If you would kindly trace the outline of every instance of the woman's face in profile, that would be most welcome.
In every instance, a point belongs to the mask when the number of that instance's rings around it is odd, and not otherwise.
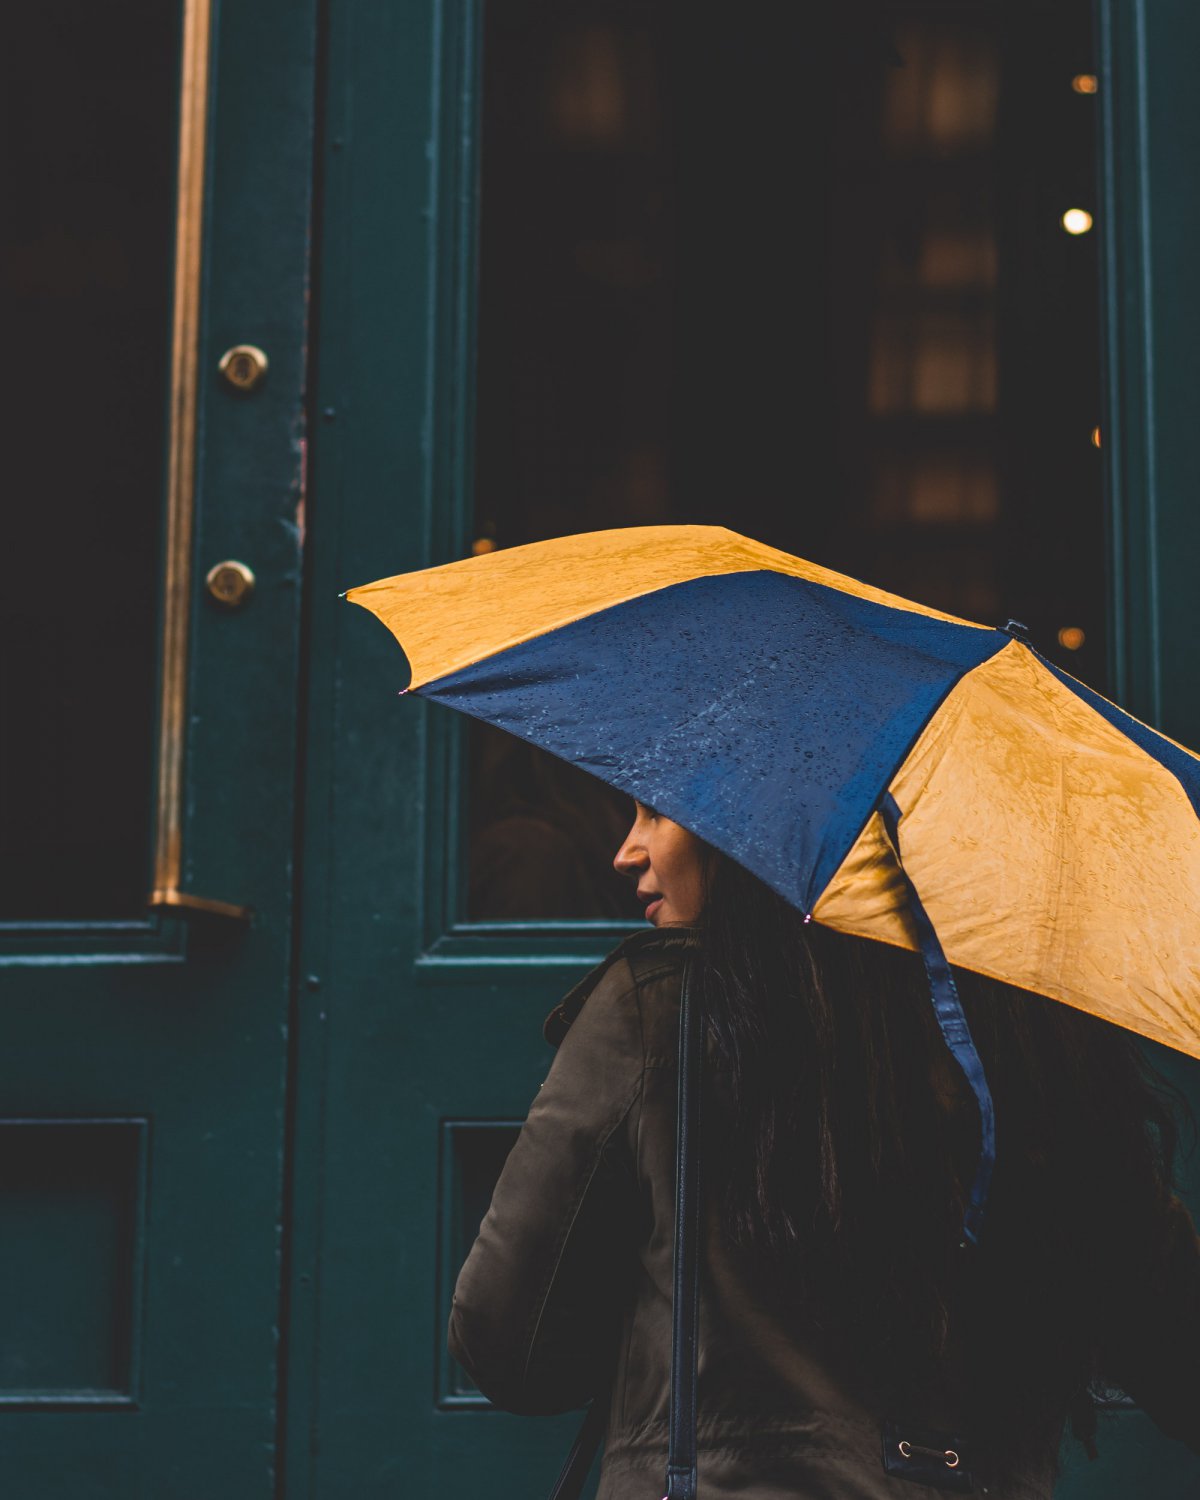
[[[642,900],[647,920],[657,927],[669,925],[690,925],[698,920],[703,906],[705,845],[697,836],[642,803],[635,802],[635,820],[613,861],[614,869],[637,883],[637,896]]]

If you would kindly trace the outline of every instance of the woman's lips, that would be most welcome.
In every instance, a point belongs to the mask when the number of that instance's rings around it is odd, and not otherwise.
[[[653,922],[656,913],[662,905],[663,897],[658,897],[649,902],[644,909],[644,915],[647,920]]]

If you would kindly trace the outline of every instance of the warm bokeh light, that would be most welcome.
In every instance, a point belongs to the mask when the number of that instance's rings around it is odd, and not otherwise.
[[[1064,626],[1058,630],[1057,637],[1059,644],[1064,648],[1071,651],[1077,651],[1084,645],[1086,638],[1084,630],[1077,626]]]
[[[497,543],[493,538],[485,536],[480,536],[473,541],[472,546],[472,553],[477,556],[486,554],[497,550]]]
[[[1092,446],[1098,449],[1101,447],[1101,429],[1098,425],[1091,430],[1090,439]]]
[[[1085,234],[1093,227],[1093,217],[1089,212],[1080,208],[1071,208],[1064,212],[1061,219],[1062,227],[1070,234],[1074,236]]]
[[[1096,75],[1087,73],[1082,73],[1074,76],[1071,81],[1071,86],[1074,92],[1083,95],[1095,95],[1098,90],[1098,81]]]

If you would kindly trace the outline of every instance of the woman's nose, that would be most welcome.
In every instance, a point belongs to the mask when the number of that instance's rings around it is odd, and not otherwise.
[[[636,878],[648,865],[647,851],[635,840],[632,831],[614,855],[613,867],[620,874]]]

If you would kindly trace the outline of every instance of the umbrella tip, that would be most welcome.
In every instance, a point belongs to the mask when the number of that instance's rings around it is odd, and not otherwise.
[[[1004,632],[1009,634],[1014,638],[1030,645],[1027,625],[1015,619],[1008,619],[1003,628]]]

